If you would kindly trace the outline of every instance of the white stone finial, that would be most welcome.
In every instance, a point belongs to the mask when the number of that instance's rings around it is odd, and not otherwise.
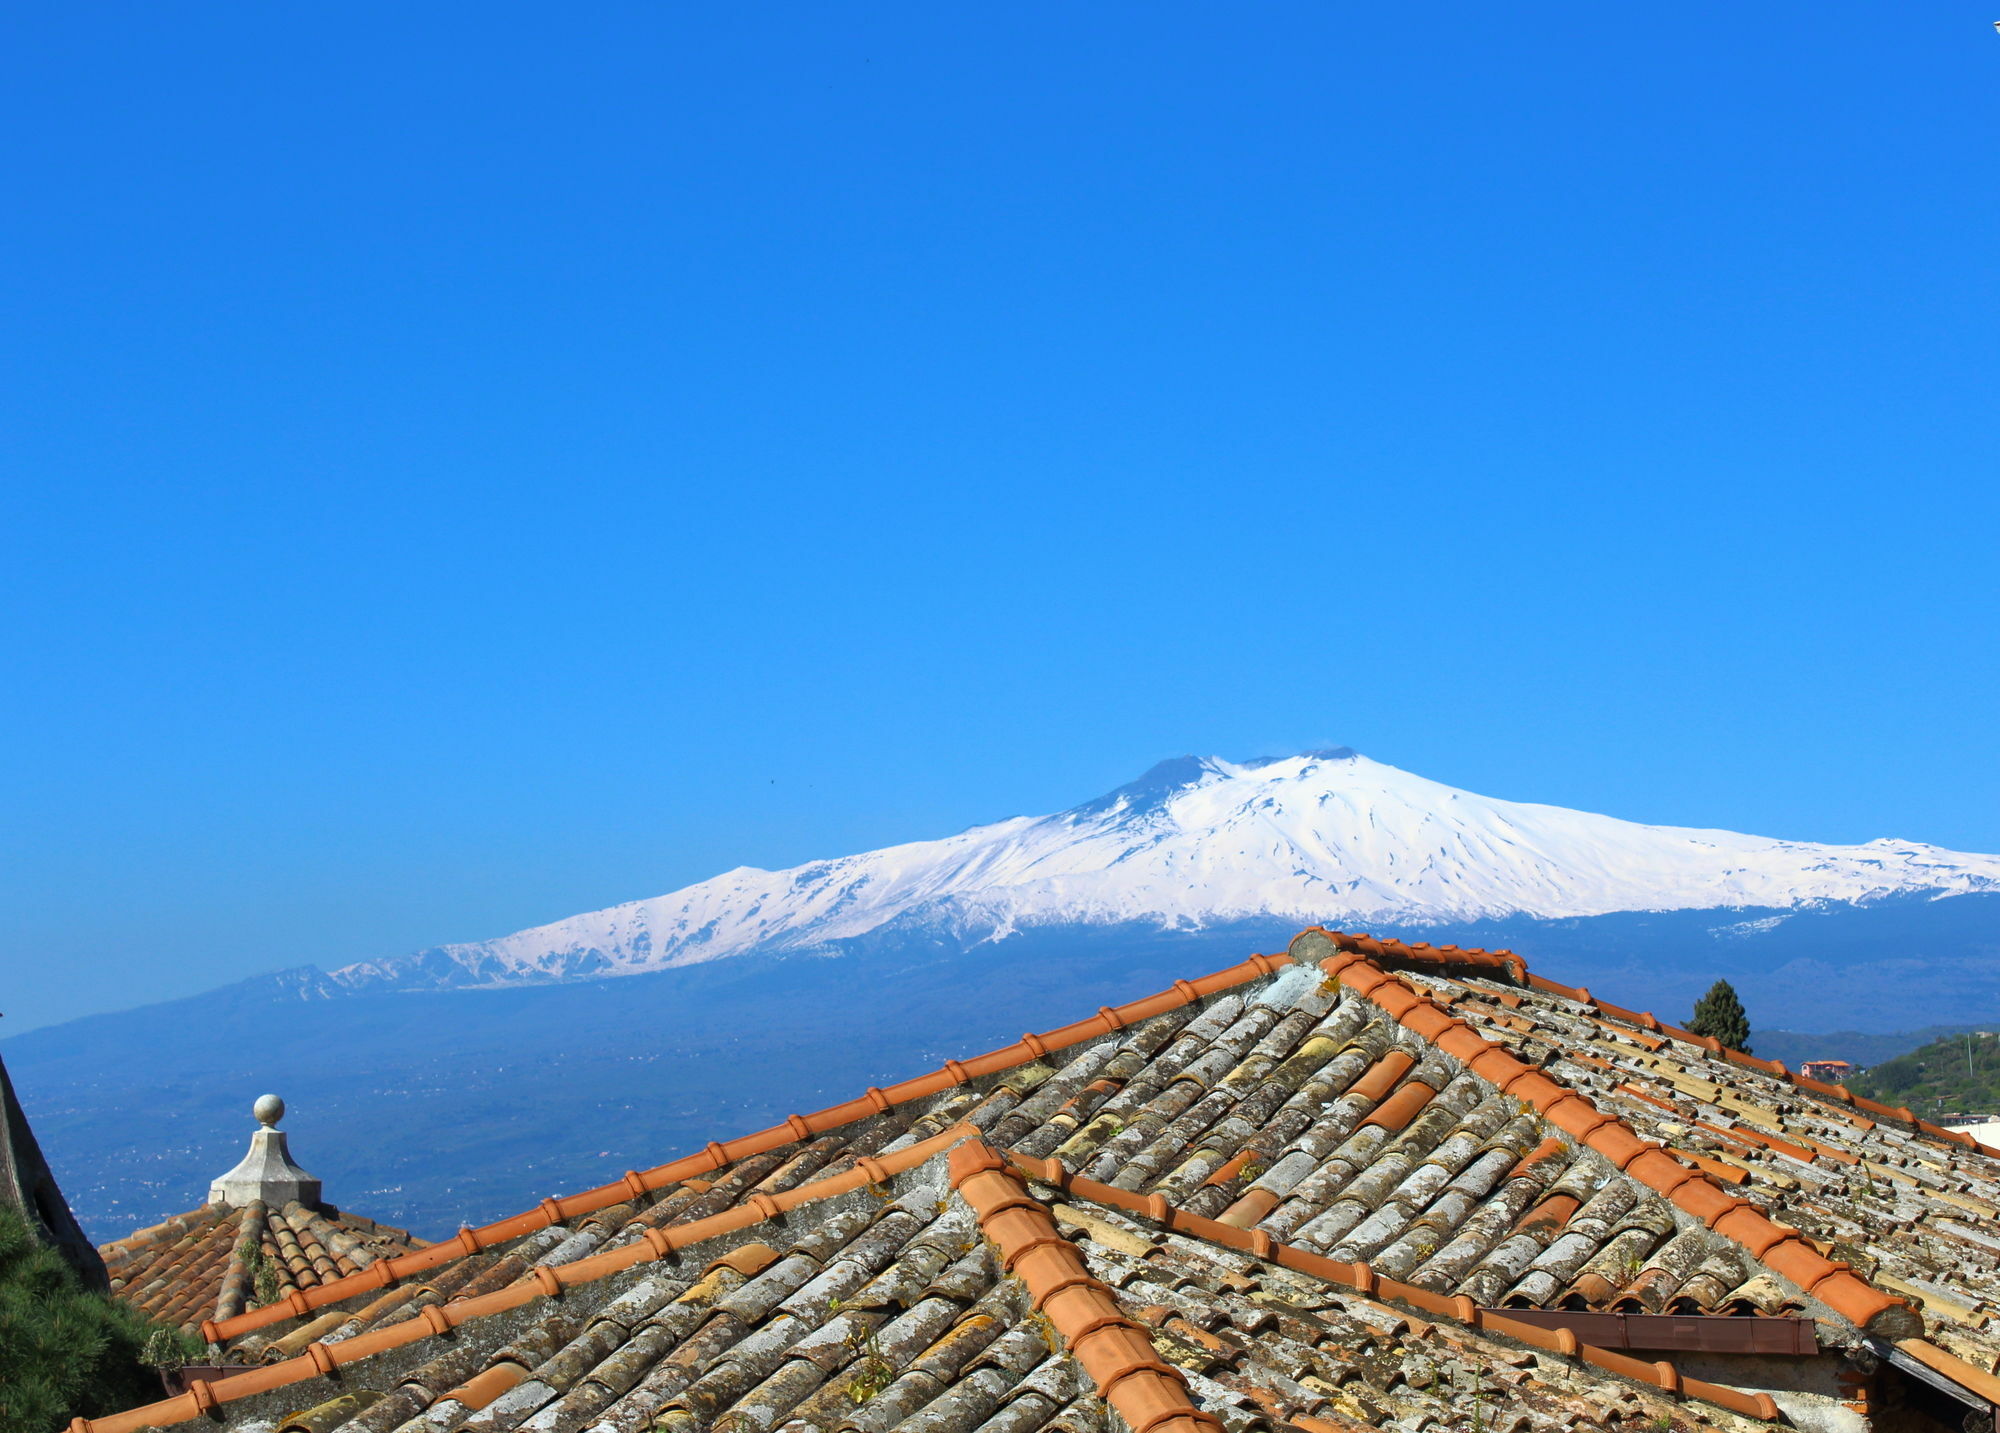
[[[285,1111],[284,1101],[273,1093],[257,1098],[252,1111],[261,1126],[252,1134],[249,1152],[237,1166],[211,1184],[207,1202],[240,1207],[257,1200],[275,1209],[295,1200],[312,1207],[320,1202],[321,1182],[291,1161],[286,1134],[274,1127]]]

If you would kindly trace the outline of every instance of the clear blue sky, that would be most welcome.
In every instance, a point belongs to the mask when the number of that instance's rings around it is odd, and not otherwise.
[[[1837,841],[1892,835],[2000,850],[2000,560],[2000,41],[1990,4],[1360,6],[71,5],[11,7],[0,23],[0,274],[6,329],[0,380],[0,987],[7,1030],[192,991],[265,969],[400,953],[664,891],[740,863],[779,866],[1076,803],[1182,751],[1244,756],[1336,742],[1473,790],[1642,818]]]

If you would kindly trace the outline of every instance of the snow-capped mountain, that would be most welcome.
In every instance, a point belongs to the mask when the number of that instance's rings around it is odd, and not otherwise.
[[[1052,816],[1010,818],[951,836],[775,871],[743,867],[667,895],[631,902],[494,939],[345,967],[331,976],[338,986],[490,986],[634,974],[742,954],[830,949],[884,932],[921,932],[967,945],[1037,927],[1138,924],[1182,931],[1262,917],[1304,923],[1434,925],[1522,916],[1559,919],[1617,912],[1855,904],[1906,893],[2000,892],[2000,856],[1958,853],[1899,839],[1839,847],[1720,831],[1647,825],[1551,806],[1504,801],[1461,791],[1343,749],[1246,763],[1190,757],[1168,761],[1111,794]]]

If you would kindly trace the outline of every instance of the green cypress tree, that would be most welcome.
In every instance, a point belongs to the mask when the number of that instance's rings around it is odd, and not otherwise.
[[[1689,1028],[1695,1034],[1714,1038],[1727,1048],[1749,1053],[1751,1029],[1747,1013],[1737,993],[1727,980],[1719,979],[1695,1005]]]

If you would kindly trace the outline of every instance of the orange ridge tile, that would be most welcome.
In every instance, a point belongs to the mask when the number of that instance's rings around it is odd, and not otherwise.
[[[1502,971],[1518,985],[1533,981],[1520,957],[1507,950],[1463,949],[1455,946],[1433,947],[1426,943],[1411,944],[1391,939],[1378,939],[1365,933],[1353,934],[1314,927],[1301,934],[1316,934],[1329,938],[1338,949],[1365,957],[1376,963],[1398,962],[1463,969],[1490,976]]]
[[[551,1225],[631,1199],[682,1180],[718,1170],[734,1162],[872,1116],[891,1107],[936,1094],[979,1077],[1018,1067],[1053,1051],[1108,1035],[1134,1022],[1162,1014],[1287,967],[1287,957],[1258,954],[1238,964],[1197,979],[1176,981],[1168,990],[1102,1011],[1097,1015],[964,1061],[948,1061],[938,1070],[804,1116],[792,1115],[781,1125],[724,1142],[711,1142],[704,1151],[578,1194],[544,1200],[536,1208],[476,1229],[461,1229],[457,1237],[408,1254],[381,1259],[362,1272],[334,1280],[224,1321],[205,1321],[200,1332],[207,1341],[218,1343],[367,1291],[389,1287],[407,1275],[424,1272]]]
[[[1621,1037],[1632,1041],[1650,1052],[1656,1052],[1670,1043],[1666,1038],[1627,1028],[1610,1020],[1594,1017],[1589,1017],[1594,1024]],[[1611,1010],[1617,1008],[1608,1006],[1601,1002],[1594,1002],[1598,1010]],[[1658,1023],[1655,1019],[1653,1028],[1658,1028]],[[1649,1013],[1644,1018],[1653,1019]],[[1638,1016],[1631,1019],[1636,1022]]]
[[[1670,1363],[1648,1363],[1580,1342],[1573,1331],[1532,1325],[1480,1307],[1465,1295],[1447,1296],[1377,1275],[1365,1261],[1343,1263],[1276,1240],[1267,1231],[1238,1228],[1167,1205],[1163,1198],[1128,1191],[1072,1174],[1059,1160],[1006,1153],[1003,1162],[1025,1178],[1060,1189],[1066,1195],[1138,1215],[1170,1231],[1246,1253],[1254,1258],[1350,1289],[1367,1298],[1408,1304],[1431,1315],[1581,1361],[1681,1397],[1693,1397],[1751,1418],[1775,1421],[1779,1412],[1769,1394],[1750,1395],[1733,1388],[1683,1376]],[[970,1141],[953,1151],[953,1160],[976,1158],[984,1143]]]
[[[1644,1090],[1626,1081],[1615,1088],[1614,1093],[1625,1095],[1655,1106],[1666,1112],[1679,1117],[1681,1111],[1669,1100]]]
[[[1750,1177],[1748,1172],[1718,1160],[1709,1158],[1697,1152],[1671,1146],[1671,1152],[1679,1158],[1699,1168],[1713,1177],[1734,1185],[1745,1184]]]
[[[1746,1153],[1756,1153],[1758,1148],[1748,1137],[1752,1132],[1744,1129],[1724,1127],[1704,1120],[1693,1120],[1692,1125],[1716,1136],[1728,1144]]]
[[[1838,1148],[1824,1143],[1793,1130],[1787,1130],[1787,1138],[1808,1147],[1817,1157],[1855,1166],[1861,1162],[1861,1156],[1851,1151]]]
[[[473,1411],[481,1410],[526,1379],[529,1371],[517,1362],[502,1359],[466,1382],[444,1394],[439,1402],[455,1402]]]
[[[998,1249],[1003,1267],[1027,1284],[1035,1309],[1047,1317],[1107,1401],[1135,1433],[1226,1433],[1223,1422],[1193,1405],[1182,1372],[1161,1359],[1148,1334],[1125,1314],[1108,1288],[1090,1274],[1079,1251],[1059,1232],[1047,1208],[1032,1197],[1005,1159],[984,1142],[968,1141],[954,1148],[947,1160],[952,1187],[973,1207],[983,1233]]]
[[[1382,970],[1397,964],[1442,968],[1447,973],[1472,973],[1489,979],[1508,978],[1515,984],[1568,999],[1667,1039],[1701,1048],[1716,1057],[1762,1071],[1802,1089],[1910,1125],[1921,1133],[2000,1159],[2000,1148],[1983,1144],[1963,1131],[1950,1130],[1921,1119],[1907,1107],[1893,1108],[1854,1094],[1846,1088],[1810,1079],[1790,1071],[1781,1061],[1769,1061],[1723,1047],[1718,1041],[1660,1021],[1650,1012],[1633,1012],[1594,998],[1587,988],[1566,986],[1529,971],[1523,959],[1510,950],[1490,951],[1452,947],[1439,948],[1312,927],[1300,934],[1323,936],[1342,952],[1362,956]]]
[[[1696,1125],[1740,1144],[1752,1145],[1787,1155],[1802,1162],[1811,1163],[1816,1157],[1816,1152],[1792,1141],[1775,1137],[1742,1125],[1725,1128],[1705,1121],[1696,1120]]]
[[[1374,965],[1365,955],[1352,951],[1320,962],[1321,968],[1504,1092],[1534,1106],[1546,1120],[1725,1237],[1749,1250],[1760,1262],[1863,1330],[1893,1339],[1921,1334],[1921,1318],[1904,1300],[1888,1295],[1816,1251],[1800,1232],[1777,1224],[1748,1201],[1732,1195],[1705,1173],[1687,1167],[1661,1146],[1643,1139],[1620,1119],[1599,1111],[1591,1101],[1531,1067]]]
[[[1939,1374],[1995,1404],[2000,1406],[2000,1376],[1979,1368],[1920,1338],[1899,1341],[1898,1347]]]

